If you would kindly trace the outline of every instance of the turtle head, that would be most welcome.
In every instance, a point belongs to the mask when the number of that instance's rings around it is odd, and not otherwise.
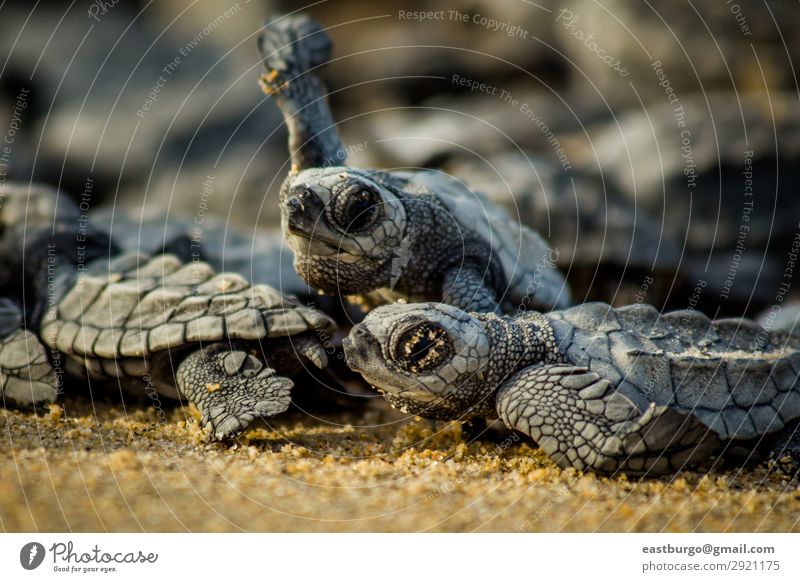
[[[179,392],[196,406],[201,413],[203,426],[208,427],[216,438],[224,438],[243,432],[256,418],[272,416],[284,411],[290,405],[291,380],[280,376],[261,359],[258,350],[223,342],[207,345],[189,354],[179,365],[175,375]]]
[[[406,412],[426,417],[450,420],[492,415],[494,410],[493,394],[494,390],[485,379],[489,368],[490,339],[483,326],[478,320],[458,308],[439,303],[405,304],[400,303],[380,307],[370,312],[362,323],[355,326],[343,343],[348,366],[362,374],[366,381],[379,390],[392,405]]]
[[[392,260],[401,244],[406,227],[406,213],[400,197],[371,178],[371,172],[345,167],[328,167],[305,170],[289,177],[283,187],[281,197],[282,224],[289,245],[295,254],[295,265],[299,273],[309,284],[326,292],[344,294],[359,294],[390,285]]]

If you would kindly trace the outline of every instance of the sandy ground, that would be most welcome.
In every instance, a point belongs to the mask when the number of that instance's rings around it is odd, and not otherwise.
[[[524,439],[503,441],[487,439],[465,445],[459,425],[400,418],[378,400],[359,412],[316,418],[297,412],[279,417],[272,426],[256,429],[232,445],[205,442],[188,409],[172,408],[162,420],[148,403],[94,402],[88,399],[67,399],[40,414],[0,409],[0,529],[11,531],[597,531],[800,531],[800,486],[762,467],[684,473],[672,479],[635,481],[620,477],[610,479],[559,469]]]

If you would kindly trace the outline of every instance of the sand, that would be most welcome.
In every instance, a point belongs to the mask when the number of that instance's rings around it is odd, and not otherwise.
[[[361,411],[313,417],[299,412],[283,415],[228,445],[207,442],[195,422],[192,408],[165,408],[161,418],[148,402],[94,401],[78,398],[65,400],[38,414],[0,409],[0,529],[7,531],[598,531],[800,531],[800,486],[764,466],[687,472],[673,478],[636,480],[621,476],[610,479],[557,468],[529,440],[510,438],[506,441],[484,439],[465,445],[459,425],[403,418],[377,400]]]

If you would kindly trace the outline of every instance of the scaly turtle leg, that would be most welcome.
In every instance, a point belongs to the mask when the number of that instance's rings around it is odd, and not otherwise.
[[[194,352],[184,359],[177,369],[175,376],[179,392],[197,407],[201,414],[201,422],[204,428],[209,428],[214,438],[221,439],[233,436],[247,429],[255,419],[279,414],[288,408],[293,384],[290,379],[277,375],[275,370],[267,366],[252,352],[233,348],[229,343],[215,343]]]
[[[443,302],[460,308],[467,311],[490,313],[498,310],[497,295],[487,284],[486,277],[475,268],[464,267],[451,269],[444,274],[443,281]]]
[[[0,302],[0,394],[5,405],[28,406],[53,402],[59,393],[59,380],[51,362],[48,358],[45,347],[36,335],[24,327],[24,319],[18,307],[13,301],[3,298]]]

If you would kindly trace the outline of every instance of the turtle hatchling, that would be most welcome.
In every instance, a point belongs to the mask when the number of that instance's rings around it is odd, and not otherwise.
[[[251,285],[240,275],[215,272],[208,264],[198,261],[183,262],[172,255],[116,254],[114,242],[94,230],[68,198],[44,187],[5,184],[2,201],[0,257],[13,273],[23,273],[24,287],[16,290],[9,279],[0,309],[0,384],[5,404],[30,405],[54,401],[64,377],[111,383],[143,393],[152,390],[171,398],[182,397],[195,404],[202,416],[201,422],[217,439],[231,436],[246,429],[255,419],[280,413],[289,407],[292,383],[288,377],[300,371],[307,361],[322,369],[328,361],[322,339],[333,332],[334,322],[320,311],[308,307],[266,285]]]
[[[259,46],[268,72],[261,77],[262,88],[276,99],[288,126],[292,168],[281,189],[280,199],[283,231],[295,255],[295,269],[311,285],[325,292],[353,296],[368,305],[387,303],[400,298],[411,301],[440,300],[473,311],[515,310],[521,306],[547,310],[570,305],[569,291],[545,241],[534,231],[513,221],[508,214],[452,176],[436,171],[388,171],[359,169],[342,165],[347,156],[323,92],[323,84],[312,72],[328,60],[332,42],[318,24],[306,16],[287,16],[270,21],[260,38]]]
[[[800,337],[766,330],[749,320],[711,320],[693,309],[662,314],[645,303],[616,309],[599,302],[543,314],[531,311],[514,317],[465,312],[453,306],[431,303],[411,305],[397,304],[376,308],[344,340],[348,364],[379,390],[392,405],[408,413],[435,419],[452,420],[499,416],[506,425],[532,437],[557,464],[606,473],[667,474],[722,453],[755,456],[768,451],[796,469],[800,451],[798,423],[800,416]]]

